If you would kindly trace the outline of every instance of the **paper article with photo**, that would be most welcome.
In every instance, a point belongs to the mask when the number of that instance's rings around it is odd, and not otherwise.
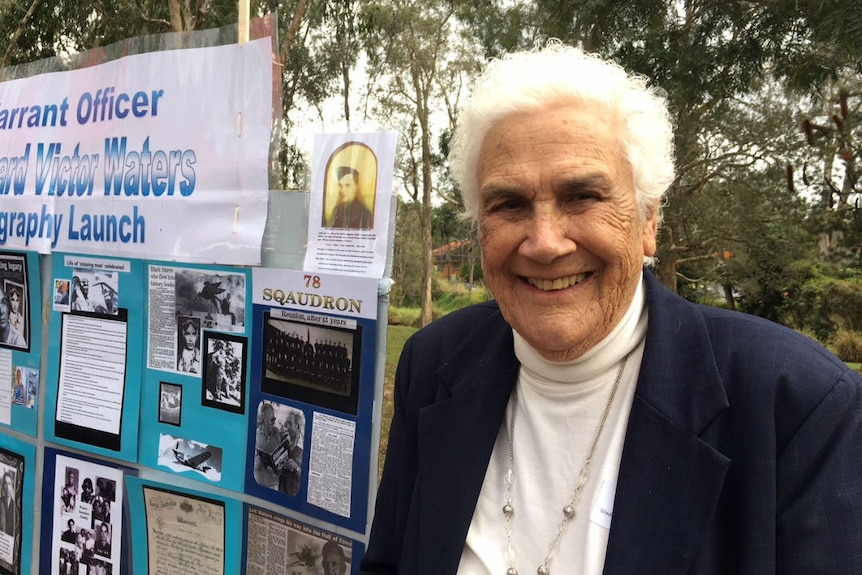
[[[354,571],[352,563],[362,555],[362,545],[357,541],[348,538],[255,506],[247,505],[247,528],[248,538],[246,560],[246,574],[251,575],[269,575],[278,573],[288,575],[345,575]]]
[[[41,394],[50,423],[46,427],[46,436],[53,441],[125,461],[137,462],[141,364],[144,342],[140,334],[145,332],[143,320],[143,262],[138,260],[57,253],[52,258],[52,286],[59,280],[68,280],[72,286],[68,308],[52,306],[48,366],[45,389]]]
[[[388,253],[390,209],[394,183],[393,179],[397,134],[393,132],[370,133],[319,134],[315,136],[312,157],[311,200],[309,208],[308,239],[304,269],[308,271],[323,271],[382,278]]]

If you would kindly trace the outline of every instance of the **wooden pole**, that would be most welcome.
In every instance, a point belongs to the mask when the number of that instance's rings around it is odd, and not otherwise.
[[[243,44],[249,41],[250,15],[250,0],[238,0],[238,43]]]

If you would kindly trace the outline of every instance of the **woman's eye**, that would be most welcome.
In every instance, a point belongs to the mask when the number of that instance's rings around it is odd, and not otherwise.
[[[521,210],[526,207],[527,203],[525,200],[517,198],[513,198],[511,199],[501,200],[490,206],[490,213],[499,212],[509,212]]]

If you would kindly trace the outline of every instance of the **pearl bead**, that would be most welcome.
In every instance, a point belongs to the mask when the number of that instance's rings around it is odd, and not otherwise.
[[[549,575],[550,571],[549,570],[545,565],[542,565],[538,567],[537,571],[537,575]]]
[[[513,567],[509,567],[506,571],[506,575],[518,575],[518,570]]]
[[[575,513],[575,508],[571,505],[566,505],[562,510],[565,517],[569,518],[573,517]]]
[[[508,504],[505,504],[502,509],[504,515],[506,516],[510,516],[514,513],[514,509],[512,505]]]

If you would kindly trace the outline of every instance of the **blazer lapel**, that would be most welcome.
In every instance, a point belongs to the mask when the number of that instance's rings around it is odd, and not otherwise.
[[[478,330],[437,373],[452,394],[449,398],[424,408],[420,413],[418,482],[416,488],[421,516],[421,529],[418,550],[428,556],[418,558],[419,575],[439,575],[456,572],[491,453],[504,417],[507,404],[518,373],[519,365],[514,356],[511,329],[501,318],[489,329]]]
[[[694,306],[665,290],[651,274],[647,273],[647,300],[649,307],[649,323],[643,362],[625,440],[604,570],[604,574],[659,573],[666,575],[685,574],[691,568],[716,507],[731,460],[700,439],[700,435],[728,405],[705,324]]]

